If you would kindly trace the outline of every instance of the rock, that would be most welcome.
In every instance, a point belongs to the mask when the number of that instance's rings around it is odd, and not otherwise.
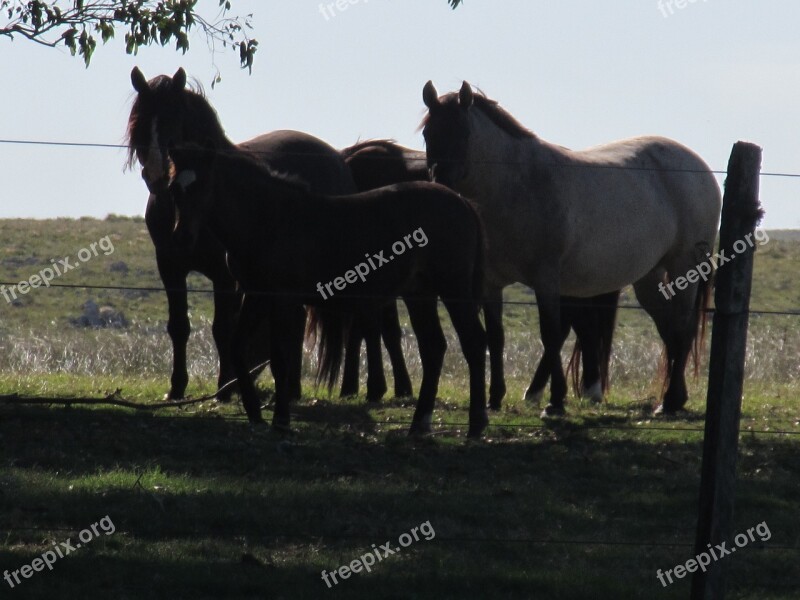
[[[109,267],[109,272],[120,273],[124,275],[127,275],[129,271],[129,267],[127,265],[124,261],[114,261]]]
[[[127,328],[129,324],[123,313],[116,311],[113,307],[106,305],[99,307],[97,303],[90,299],[82,307],[84,312],[79,317],[71,319],[71,323],[77,327],[106,328]]]

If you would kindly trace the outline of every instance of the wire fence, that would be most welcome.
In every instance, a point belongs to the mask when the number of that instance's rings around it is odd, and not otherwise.
[[[0,139],[0,144],[13,145],[27,145],[74,148],[122,149],[129,150],[129,145],[123,144],[84,142],[72,142],[45,140]],[[558,163],[548,163],[539,165],[556,168],[578,169],[582,168],[638,171],[649,172],[702,173],[712,173],[716,175],[726,175],[727,171],[723,169],[700,170],[692,169],[673,169],[627,166],[599,165],[566,165]],[[328,157],[328,154],[308,152],[272,151],[247,151],[252,154],[263,156],[290,156],[294,155],[308,157]],[[800,178],[800,173],[780,172],[761,172],[760,177],[793,178]],[[502,160],[480,160],[480,164],[528,165],[531,162],[525,162]],[[370,156],[370,161],[396,161],[396,157],[386,156]],[[415,162],[426,162],[428,158],[408,156],[404,160]],[[215,152],[222,153],[227,151],[218,148]],[[413,150],[413,152],[425,153],[419,150]]]
[[[437,535],[437,542],[454,545],[469,544],[511,544],[526,545],[637,548],[694,548],[693,542],[651,540],[647,541],[634,541],[599,539],[557,539],[525,537],[452,537]],[[168,529],[159,529],[161,536],[201,538],[214,537],[257,539],[262,541],[289,539],[343,542],[376,540],[375,535],[345,534],[321,531],[311,532],[248,529],[244,530],[224,529]],[[567,431],[623,431],[638,435],[656,431],[696,435],[704,433],[703,427],[615,424],[583,424],[579,426],[557,425],[546,423],[514,422],[510,423],[491,423],[489,427],[501,430],[552,430],[560,427]],[[139,292],[184,292],[191,294],[239,293],[234,291],[217,291],[207,288],[165,288],[161,286],[132,286],[50,282],[47,288]],[[292,415],[296,423],[315,424],[323,423],[328,427],[372,427],[395,428],[411,426],[411,421],[389,420],[316,419]],[[53,146],[57,147],[127,149],[127,145],[115,144],[0,139],[0,144]],[[45,526],[9,527],[3,530],[8,533],[68,533],[80,531],[83,527]],[[752,435],[800,437],[800,431],[761,429],[745,429],[740,431],[740,436]],[[193,415],[165,415],[157,418],[184,419],[207,419],[243,422],[246,417],[223,415],[208,417]],[[800,546],[784,544],[754,544],[752,548],[762,551],[798,552]],[[750,315],[800,316],[799,307],[782,310],[749,310]],[[306,299],[310,294],[260,290],[246,292],[250,294],[284,298],[295,296]],[[399,300],[403,298],[357,294],[338,294],[341,299],[368,299]],[[800,173],[761,172],[761,177],[800,178]],[[146,536],[151,532],[146,529],[124,528],[118,530],[134,537]],[[504,300],[503,304],[534,307],[539,305],[535,300]],[[619,304],[618,308],[624,310],[645,310],[637,304]],[[455,422],[442,427],[467,429],[469,423]],[[475,300],[464,298],[449,298],[443,300],[471,302]],[[15,286],[18,282],[0,281],[0,286]],[[595,306],[588,303],[573,302],[571,306]],[[54,399],[54,403],[70,403],[70,399]],[[714,174],[725,175],[725,170],[711,170]],[[630,170],[652,170],[632,167],[623,167]],[[705,311],[713,315],[716,309],[710,308]],[[80,404],[80,399],[73,399],[71,403]],[[0,397],[0,405],[9,403]],[[395,537],[390,533],[386,533],[386,538]]]

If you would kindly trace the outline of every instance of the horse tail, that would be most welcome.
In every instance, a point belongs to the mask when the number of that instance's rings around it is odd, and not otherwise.
[[[598,361],[601,389],[604,394],[608,391],[610,384],[610,369],[611,351],[618,309],[618,301],[621,290],[590,298],[590,305],[585,309],[594,311],[596,317],[595,322],[597,326]],[[580,396],[585,384],[584,374],[581,369],[582,349],[580,341],[577,337],[567,367],[567,376],[572,380],[572,384],[576,394]]]
[[[352,324],[352,315],[346,315],[339,311],[325,309],[317,307],[308,308],[309,318],[306,335],[307,339],[314,341],[319,341],[318,356],[318,364],[316,376],[316,385],[325,382],[330,393],[337,380],[343,359],[345,341],[349,337]]]
[[[580,340],[576,337],[572,352],[567,365],[566,374],[568,379],[571,379],[574,392],[576,397],[580,398],[583,387],[584,381],[583,373],[580,367],[582,359],[582,350]]]
[[[705,344],[708,316],[708,311],[711,302],[713,283],[713,275],[712,278],[704,279],[700,284],[695,302],[694,313],[693,318],[697,324],[692,345],[692,357],[695,378],[699,375],[699,367]]]

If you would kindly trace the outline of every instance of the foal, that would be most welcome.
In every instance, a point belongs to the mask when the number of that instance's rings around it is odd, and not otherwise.
[[[175,238],[191,246],[205,225],[228,252],[230,267],[246,293],[233,342],[233,361],[246,411],[251,422],[262,421],[255,388],[246,368],[244,342],[265,314],[270,319],[272,368],[276,388],[273,427],[286,431],[290,423],[287,368],[297,343],[283,325],[305,304],[326,308],[320,312],[324,332],[326,315],[343,310],[367,322],[387,303],[402,295],[419,345],[423,377],[410,433],[428,433],[446,346],[437,311],[437,297],[443,300],[459,339],[470,373],[469,437],[479,437],[488,423],[485,384],[486,335],[478,315],[483,285],[484,239],[479,217],[471,204],[447,188],[433,183],[407,183],[353,195],[333,197],[315,194],[304,187],[279,176],[243,152],[189,147],[172,151],[175,173],[169,186],[176,205]],[[343,352],[341,343],[327,346],[324,333],[322,353],[335,357]]]

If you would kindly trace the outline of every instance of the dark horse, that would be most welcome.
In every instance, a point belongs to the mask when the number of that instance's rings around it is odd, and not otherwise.
[[[165,189],[168,174],[170,146],[181,142],[211,139],[221,148],[237,148],[250,152],[276,170],[299,178],[316,191],[331,194],[355,193],[357,187],[340,153],[321,140],[301,132],[282,130],[263,135],[235,146],[225,135],[214,110],[201,93],[187,89],[186,73],[180,68],[172,78],[163,75],[147,81],[139,69],[135,67],[130,76],[137,95],[131,110],[127,131],[130,166],[137,158],[143,167],[142,175],[151,192],[146,209],[145,220],[156,251],[157,266],[167,293],[169,311],[168,330],[173,346],[173,364],[170,389],[167,398],[183,398],[188,381],[186,365],[186,346],[190,331],[187,300],[186,277],[190,271],[198,271],[210,279],[213,285],[215,309],[212,329],[220,360],[218,387],[234,378],[230,355],[230,340],[241,299],[227,265],[224,249],[204,231],[204,241],[190,250],[176,246],[171,238],[174,216],[173,201]],[[397,395],[411,395],[411,386],[404,362],[396,365],[398,353],[392,350],[400,347],[398,324],[392,330],[391,307],[386,306],[387,344],[395,373],[395,390]],[[367,391],[370,399],[379,399],[386,390],[382,361],[372,361]],[[293,366],[293,395],[300,395],[300,362]],[[250,363],[257,364],[269,356],[267,349],[256,347]],[[298,312],[295,316],[297,328],[303,318]],[[229,398],[231,391],[220,394],[222,399]],[[355,392],[358,387],[356,362]]]
[[[296,349],[296,333],[288,324],[290,315],[306,304],[326,307],[319,312],[324,334],[326,316],[340,310],[370,318],[398,295],[404,297],[419,346],[424,375],[410,432],[429,432],[446,345],[437,310],[437,298],[442,298],[456,330],[470,371],[469,436],[480,436],[487,424],[485,381],[486,337],[478,315],[482,290],[484,243],[480,220],[471,204],[445,187],[430,183],[409,183],[349,196],[326,197],[279,176],[247,154],[232,148],[213,148],[176,148],[171,155],[176,169],[170,188],[176,207],[175,239],[192,247],[206,226],[228,251],[234,275],[244,289],[244,299],[234,336],[232,361],[250,422],[261,422],[260,406],[243,356],[247,333],[269,314],[271,366],[276,388],[273,426],[281,430],[289,428],[288,366]],[[326,364],[335,369],[342,355],[341,322],[334,318],[328,347],[323,333],[321,345]]]
[[[425,153],[407,148],[388,140],[370,140],[342,149],[341,155],[350,170],[358,192],[363,192],[398,183],[429,180]],[[395,385],[395,396],[400,397],[413,395],[412,386],[403,355],[401,343],[402,335],[396,303],[388,303],[383,309],[381,323],[381,334],[391,361]],[[360,344],[365,335],[357,322],[352,324],[347,340],[341,391],[342,396],[356,395],[358,391]],[[376,363],[376,359],[370,358],[370,344],[368,344],[368,364]],[[377,358],[377,365],[381,363]]]
[[[571,374],[576,391],[595,402],[600,402],[609,385],[609,362],[619,294],[619,290],[587,299],[562,297],[562,344],[572,327],[578,337],[567,370]],[[430,176],[426,152],[401,146],[393,141],[380,139],[362,142],[342,150],[342,154],[352,173],[359,192],[405,181],[428,181]],[[491,290],[491,296],[484,305],[491,362],[491,382],[490,405],[493,409],[499,409],[505,392],[503,357],[504,336],[502,326],[501,290]],[[536,402],[540,400],[550,376],[547,363],[543,358],[539,363],[526,394],[527,399]],[[351,364],[358,368],[357,358],[361,342],[357,335],[352,335],[348,344],[348,358],[345,362],[345,381]],[[386,329],[398,320],[385,317],[384,326],[384,340],[388,348]],[[357,382],[357,372],[348,376]],[[402,353],[399,360],[393,360],[392,364],[401,364]],[[584,372],[579,371],[582,356]]]

